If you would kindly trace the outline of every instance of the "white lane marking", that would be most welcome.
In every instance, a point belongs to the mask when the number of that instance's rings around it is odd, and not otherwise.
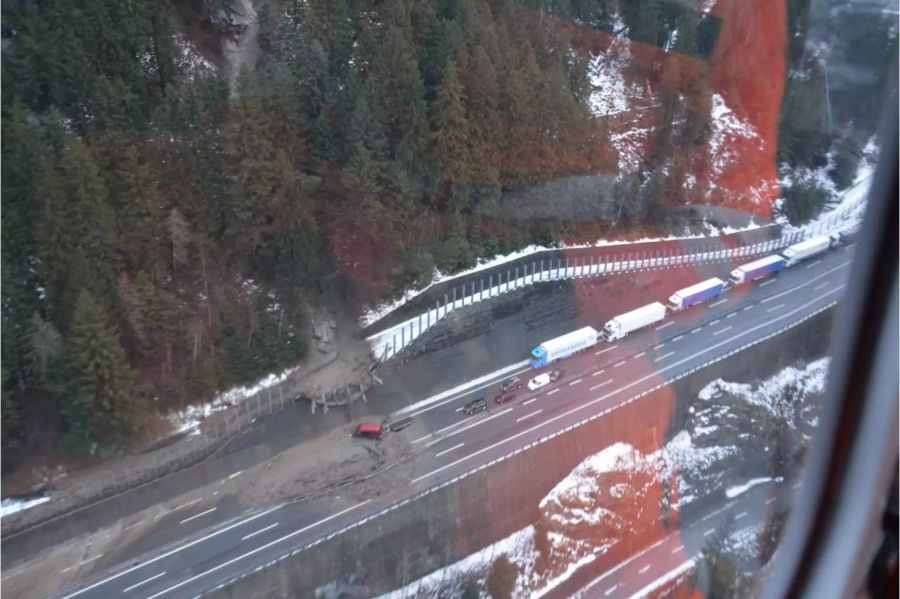
[[[542,409],[539,409],[526,415],[516,419],[516,422],[520,422],[527,419],[539,414],[542,412]]]
[[[662,584],[675,580],[696,567],[696,560],[699,556],[699,554],[690,557],[679,565],[664,573],[658,578],[652,581],[636,592],[628,596],[628,599],[642,599],[650,595],[655,591],[659,589]]]
[[[529,362],[525,359],[524,361],[511,365],[470,381],[394,412],[392,416],[416,416],[450,403],[496,384],[503,378],[514,376],[530,371]]]
[[[669,553],[673,555],[682,551],[682,548],[680,547],[676,547]]]
[[[775,282],[775,279],[770,279],[758,285],[758,287],[762,287]]]
[[[497,413],[476,421],[472,423],[451,432],[447,434],[444,438],[445,439],[465,431],[501,416],[512,411],[513,407],[509,407]],[[457,425],[452,425],[450,426],[435,432],[434,434],[438,434]],[[434,445],[444,439],[435,439],[428,446]]]
[[[464,443],[460,443],[450,448],[435,454],[435,457],[441,457],[441,456],[451,452],[464,446]]]
[[[733,312],[729,314],[724,318],[728,319],[737,316],[737,312]]]
[[[817,286],[812,289],[815,291],[816,291],[825,287],[830,283],[826,281]]]
[[[775,498],[773,497],[769,498],[765,502],[767,506],[775,501]]]
[[[674,342],[681,340],[684,336],[685,335],[680,335],[672,339],[673,343]]]
[[[849,244],[844,247],[845,251],[846,250],[853,248],[856,244],[854,242],[853,244]]]
[[[710,529],[706,531],[703,534],[704,537],[709,536],[715,533],[717,531],[714,529]]]
[[[784,304],[778,304],[780,305],[767,309],[766,312],[769,313],[781,309],[786,305]]]
[[[103,556],[103,554],[99,554],[91,558],[84,560],[77,564],[64,569],[59,572],[61,573],[65,573],[89,563],[95,561]]]
[[[591,374],[592,377],[597,376],[604,373],[606,371],[601,369],[601,370],[596,371]]]
[[[698,327],[698,328],[692,330],[691,333],[692,334],[694,334],[699,333],[702,329],[702,327]]]
[[[590,387],[589,391],[593,391],[599,388],[612,382],[612,379],[608,379],[610,380],[605,381],[594,386]]]
[[[2,581],[5,581],[15,577],[27,571],[28,567],[29,566],[25,566],[23,567],[17,571],[7,574],[6,575],[2,577]]]
[[[625,364],[627,362],[623,360],[613,365],[615,366],[612,367],[616,368]]]
[[[728,331],[732,329],[734,327],[729,326],[712,333],[713,336],[715,336]]]
[[[638,572],[639,574],[643,574],[649,570],[650,566],[649,564],[641,568]]]
[[[709,326],[713,326],[721,321],[721,319],[716,319],[709,323]]]
[[[597,352],[596,351],[594,355],[599,355],[617,348],[618,346],[619,345],[614,345],[607,348]]]
[[[455,410],[453,411],[457,413],[458,413],[464,410],[465,406],[461,406]]]
[[[747,311],[753,308],[754,306],[752,305],[750,305],[743,308],[743,311]]]
[[[209,534],[153,558],[144,563],[133,566],[116,574],[96,582],[61,598],[62,599],[70,599],[111,581],[117,579],[138,569],[158,561],[204,541],[268,514],[283,507],[280,505],[233,524],[218,531]]]
[[[737,520],[738,519],[748,516],[748,512],[745,511],[738,514],[735,519]]]
[[[246,541],[246,540],[263,533],[279,525],[279,521],[272,524],[242,537],[240,541]]]
[[[799,489],[802,485],[802,484],[798,482],[792,485],[792,489]]]
[[[716,302],[709,304],[708,307],[711,308],[727,302],[729,300],[725,299],[723,299]]]
[[[139,520],[127,526],[122,531],[126,531],[131,529],[139,525],[143,522],[143,520]]]
[[[768,303],[768,302],[776,299],[783,296],[791,293],[795,291],[795,289],[789,289],[789,290],[774,294],[760,300],[760,304]]]
[[[194,581],[202,577],[227,567],[240,560],[265,550],[272,546],[324,523],[329,521],[369,503],[372,499],[368,499],[364,501],[297,530],[284,536],[229,560],[182,581],[146,598],[147,599],[154,599],[170,592]]]
[[[546,395],[551,395],[559,391],[559,388],[557,388],[547,392]]]
[[[243,473],[244,469],[239,471],[232,474],[227,477],[229,481],[230,480],[233,479],[242,473]]]
[[[575,380],[570,382],[569,385],[569,386],[573,386],[583,381],[581,380],[583,379],[579,378]]]
[[[180,505],[176,507],[169,511],[177,511],[195,504],[201,501],[202,501],[203,498],[201,497],[185,503]],[[233,475],[228,477],[232,479]]]
[[[661,343],[653,347],[654,352],[655,351],[661,349],[665,344],[666,343]]]
[[[216,511],[217,507],[214,507],[182,520],[181,520],[179,524],[184,524],[188,522],[201,517],[212,512]]]
[[[670,365],[661,367],[654,372],[636,379],[593,400],[583,403],[533,426],[518,432],[508,437],[460,458],[455,461],[411,480],[413,484],[459,464],[537,430],[559,420],[591,407],[625,390],[641,384],[652,379],[657,379],[664,373],[690,361],[700,356],[716,350],[724,345],[751,334],[760,329],[768,327],[777,322],[788,318],[812,305],[822,301],[829,295],[839,292],[846,285],[841,285],[836,289],[826,292],[794,309],[777,315],[758,325],[744,329],[727,339],[710,345]]]
[[[604,592],[604,596],[608,596],[613,593],[619,586],[618,583],[609,588]]]
[[[673,351],[658,357],[653,361],[658,362],[671,356],[676,352]]]
[[[537,397],[533,397],[535,398],[530,399],[522,403],[523,406],[528,405],[536,401],[537,401]]]
[[[645,351],[639,353],[634,356],[635,359],[638,358],[642,357],[646,355],[646,353]]]
[[[166,574],[166,570],[159,573],[130,586],[123,589],[123,593],[127,593],[132,590],[163,576]]]
[[[660,330],[674,324],[674,321],[669,321],[671,322],[666,323],[655,328],[655,330],[659,331]]]
[[[807,265],[806,268],[807,269],[813,268],[815,266],[821,263],[821,260],[817,260]]]

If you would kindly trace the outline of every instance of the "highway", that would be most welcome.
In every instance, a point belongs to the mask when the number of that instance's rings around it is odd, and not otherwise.
[[[500,382],[510,375],[532,376],[522,356],[510,356],[510,367],[471,388],[435,398],[402,411],[416,419],[414,475],[405,495],[354,502],[335,496],[272,507],[257,514],[240,516],[210,496],[160,517],[154,525],[160,529],[157,546],[167,544],[167,550],[121,564],[107,563],[87,552],[82,563],[73,565],[74,572],[96,559],[103,571],[56,597],[134,597],[147,598],[193,596],[249,568],[266,562],[290,549],[320,539],[358,521],[371,517],[418,493],[552,434],[628,404],[673,378],[787,327],[841,299],[852,253],[852,243],[781,273],[778,277],[729,291],[707,306],[690,309],[651,328],[611,344],[602,343],[559,364],[565,373],[561,381],[531,394],[522,388],[514,401],[497,407],[492,400]],[[489,400],[491,410],[469,418],[463,414],[462,405],[480,395]],[[727,275],[729,265],[722,265],[720,276]]]

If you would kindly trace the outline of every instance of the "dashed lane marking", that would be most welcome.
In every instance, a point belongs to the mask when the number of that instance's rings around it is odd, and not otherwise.
[[[213,507],[209,509],[187,518],[180,521],[179,524],[184,524],[188,522],[201,517],[217,510],[217,507]]]
[[[713,336],[715,336],[728,331],[732,329],[734,327],[729,326],[712,333]]]
[[[464,443],[459,443],[459,444],[435,454],[435,457],[440,457],[446,454],[456,450],[464,446]]]

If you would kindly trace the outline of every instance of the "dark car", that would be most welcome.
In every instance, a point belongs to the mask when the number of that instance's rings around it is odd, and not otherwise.
[[[392,432],[399,432],[413,424],[414,421],[412,417],[406,417],[389,424],[388,428]]]
[[[521,388],[523,384],[522,380],[518,377],[514,377],[503,382],[500,387],[500,393],[505,393],[513,391]]]
[[[550,372],[550,382],[553,383],[557,382],[562,376],[562,371],[558,369],[556,369]]]
[[[483,397],[468,402],[464,407],[465,414],[470,415],[487,410],[487,403]]]
[[[515,397],[514,393],[508,392],[499,392],[495,398],[495,402],[498,404],[506,403],[512,401]]]

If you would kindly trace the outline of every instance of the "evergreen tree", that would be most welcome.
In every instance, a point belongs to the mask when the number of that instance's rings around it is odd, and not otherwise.
[[[472,132],[465,110],[466,102],[462,84],[459,78],[455,61],[449,61],[445,70],[444,77],[437,89],[437,97],[432,106],[432,141],[434,153],[443,173],[452,180],[466,182],[471,181],[471,152],[469,146]]]
[[[496,557],[491,566],[486,583],[487,591],[493,599],[510,599],[512,598],[518,576],[518,572],[516,567],[505,554]]]
[[[128,364],[116,330],[110,323],[108,315],[90,292],[83,289],[78,295],[74,308],[68,346],[77,383],[77,393],[70,397],[65,408],[72,442],[78,447],[85,448],[92,442],[113,443],[123,440],[136,424],[135,418],[139,407],[132,393],[133,374]]]

